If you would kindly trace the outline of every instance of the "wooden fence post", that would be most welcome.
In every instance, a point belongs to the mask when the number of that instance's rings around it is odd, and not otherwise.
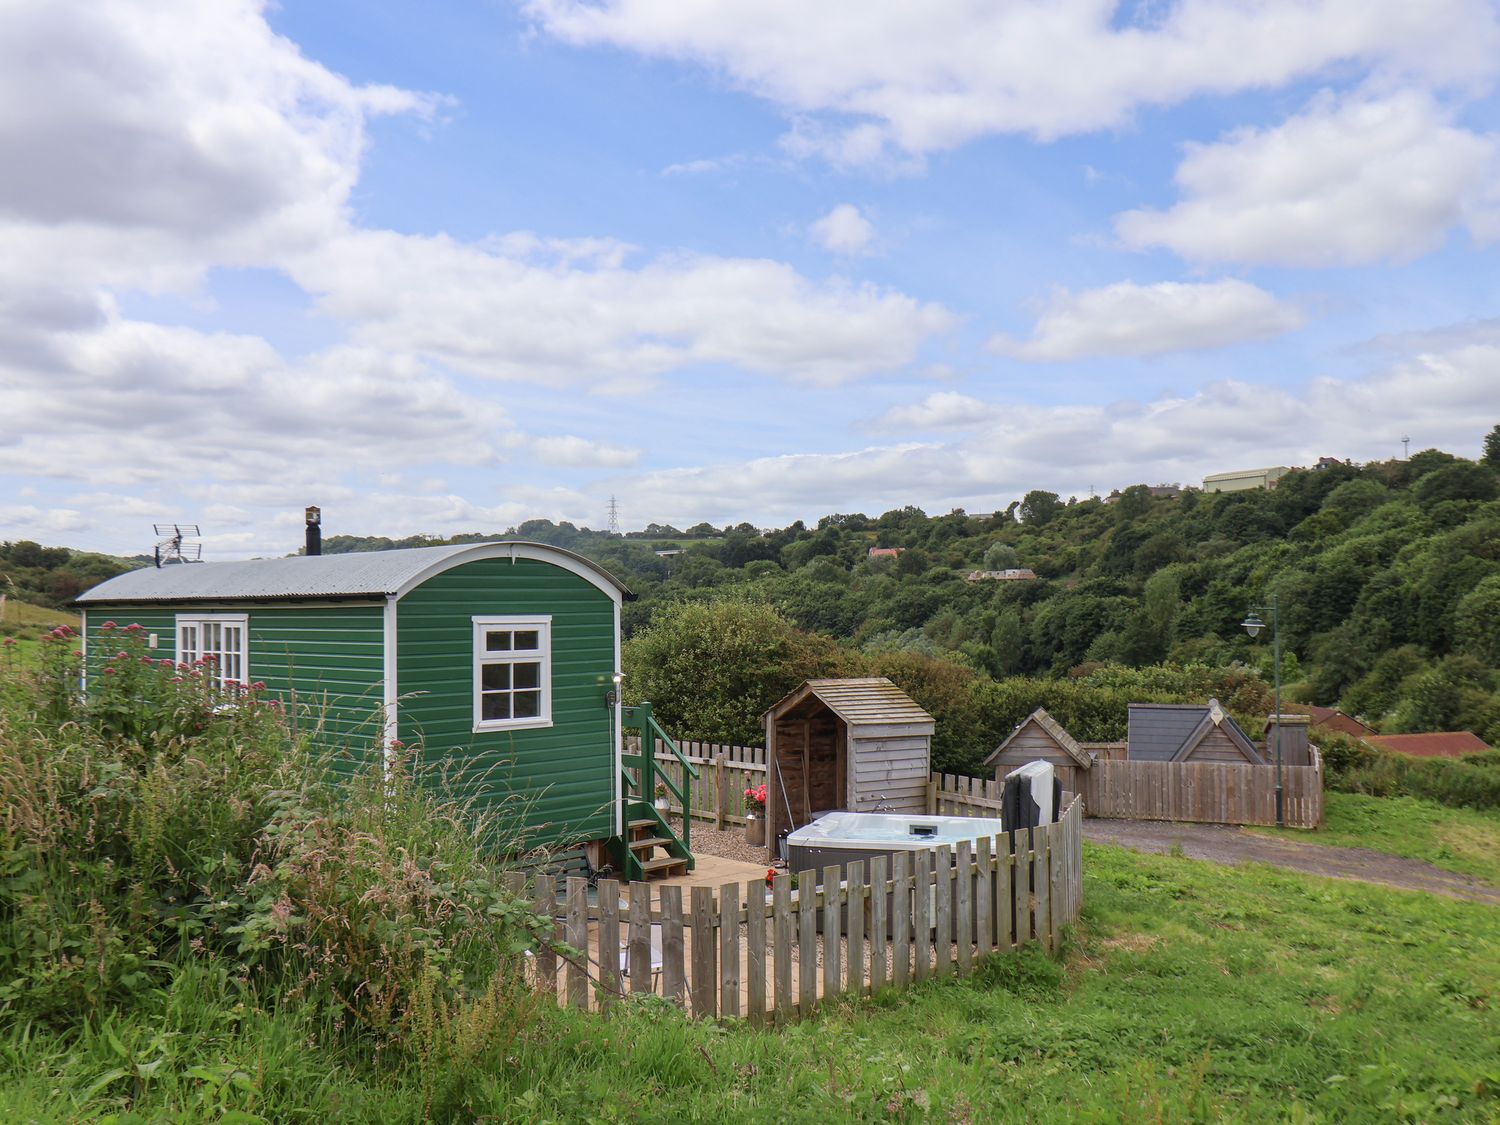
[[[727,793],[725,783],[725,758],[721,755],[714,757],[714,794],[715,828],[722,831],[725,823]]]
[[[553,920],[547,938],[535,952],[536,980],[543,992],[553,997],[555,1003],[557,992],[557,958],[553,943],[557,937],[557,924]],[[555,919],[556,905],[555,883],[552,876],[539,874],[535,881],[533,898],[534,910],[545,919]]]
[[[793,1008],[792,965],[793,923],[790,894],[790,876],[782,875],[774,879],[773,888],[774,959],[774,997],[772,1012],[777,1026],[783,1026],[789,1019]]]
[[[906,988],[909,978],[909,952],[912,930],[912,909],[913,897],[911,853],[899,850],[892,860],[893,884],[893,900],[890,913],[890,922],[892,930],[893,984],[899,989]]]
[[[744,887],[746,915],[746,960],[747,1016],[753,1026],[764,1026],[766,1009],[766,910],[767,888],[763,882],[747,882]]]
[[[798,915],[799,927],[798,962],[798,1018],[807,1019],[816,1005],[817,977],[817,872],[812,869],[798,873]]]
[[[863,861],[851,861],[847,868],[846,918],[847,978],[846,991],[856,996],[862,995],[865,988],[865,975],[864,938],[868,917],[864,865]]]
[[[614,880],[599,880],[597,887],[597,896],[599,912],[598,941],[600,976],[600,1005],[607,1008],[623,991],[620,984],[621,950],[619,927],[619,883]]]
[[[566,987],[568,1005],[584,1011],[588,1006],[588,977],[587,973],[588,935],[587,879],[571,875],[567,880],[567,915],[564,939],[578,954],[568,961]]]
[[[736,1018],[740,1015],[740,905],[738,884],[728,883],[721,886],[719,896],[720,911],[718,921],[719,934],[720,1016]]]
[[[646,883],[636,882],[629,885],[628,969],[631,993],[654,992],[651,941],[651,886]]]
[[[830,999],[839,993],[841,981],[840,948],[840,936],[842,925],[841,911],[842,897],[841,891],[842,871],[838,866],[828,866],[822,872],[823,907],[822,944],[822,966],[823,998]]]
[[[660,899],[663,971],[663,995],[680,1007],[684,1006],[686,982],[685,978],[682,888],[678,886],[662,886],[659,891]]]
[[[889,893],[887,888],[889,857],[878,853],[870,859],[870,990],[872,994],[887,983],[888,928],[890,924],[888,911]]]
[[[699,886],[691,888],[691,933],[692,937],[690,990],[692,1014],[695,1018],[711,1017],[717,1014],[717,947],[714,912],[714,893],[712,887]]]

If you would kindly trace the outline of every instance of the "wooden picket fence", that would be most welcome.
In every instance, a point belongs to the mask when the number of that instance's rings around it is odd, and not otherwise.
[[[929,814],[937,815],[997,818],[1001,816],[1003,784],[996,780],[949,774],[932,774],[929,781],[927,807]],[[1071,799],[1071,795],[1064,795],[1064,808]]]
[[[716,828],[746,823],[746,803],[744,793],[764,783],[767,775],[765,748],[679,740],[677,745],[688,762],[699,770],[699,778],[683,778],[686,771],[679,760],[669,752],[660,751],[654,756],[658,772],[668,775],[679,788],[689,789],[692,819],[713,822]],[[638,738],[627,739],[626,753],[638,753]],[[674,800],[670,802],[670,814],[681,816],[681,806]]]
[[[1090,769],[1077,771],[1087,816],[1244,825],[1275,825],[1275,769],[1271,766],[1229,763],[1158,762],[1134,760],[1096,761]],[[1318,751],[1313,747],[1311,766],[1283,766],[1283,799],[1285,823],[1291,827],[1317,828],[1323,819],[1323,776]]]
[[[685,888],[681,886],[599,880],[593,904],[586,879],[569,878],[561,901],[547,878],[530,889],[538,909],[557,918],[555,939],[587,956],[574,958],[544,947],[533,958],[535,986],[575,1009],[606,1008],[627,995],[662,995],[696,1018],[745,1018],[755,1025],[782,1024],[808,1017],[819,1005],[841,995],[862,995],[946,975],[968,975],[984,957],[1034,942],[1055,950],[1061,928],[1077,920],[1081,902],[1081,804],[1075,799],[1055,825],[960,844],[871,857],[870,861],[776,877],[769,887],[762,881]]]

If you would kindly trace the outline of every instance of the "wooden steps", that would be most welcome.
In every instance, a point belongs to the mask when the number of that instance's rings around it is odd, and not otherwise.
[[[692,869],[693,863],[682,844],[665,822],[654,815],[643,815],[638,807],[629,811],[623,843],[627,868],[637,867],[634,877],[647,880],[685,874]]]
[[[646,881],[659,877],[663,878],[687,874],[689,867],[687,860],[676,856],[668,855],[640,861]]]

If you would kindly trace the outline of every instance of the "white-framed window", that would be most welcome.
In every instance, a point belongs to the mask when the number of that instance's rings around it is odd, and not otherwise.
[[[474,728],[475,732],[551,726],[551,616],[474,616]]]
[[[249,679],[248,618],[246,614],[214,613],[176,616],[176,653],[178,662],[192,664],[206,657],[211,658],[212,676],[222,685],[230,681],[244,685]]]

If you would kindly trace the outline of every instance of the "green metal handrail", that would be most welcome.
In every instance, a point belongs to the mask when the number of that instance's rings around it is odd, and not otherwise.
[[[650,703],[646,702],[636,706],[623,708],[621,729],[639,729],[641,737],[640,754],[622,756],[622,766],[636,766],[640,778],[637,786],[626,769],[622,770],[622,782],[627,789],[635,789],[637,795],[650,804],[658,780],[676,797],[682,810],[682,844],[690,848],[691,800],[689,779],[698,779],[702,774],[683,754],[675,742],[655,721]],[[659,740],[667,746],[683,768],[683,783],[680,788],[668,774],[658,772],[655,760],[655,744]]]

